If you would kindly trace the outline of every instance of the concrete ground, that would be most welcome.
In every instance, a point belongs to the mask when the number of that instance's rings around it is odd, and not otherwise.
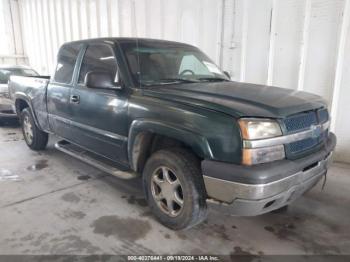
[[[108,175],[66,155],[54,149],[52,138],[47,150],[39,153],[29,150],[25,144],[19,127],[8,124],[0,128],[0,255],[7,254],[181,254],[219,254],[223,255],[248,254],[350,254],[350,166],[334,164],[330,170],[326,188],[322,192],[320,184],[292,205],[285,214],[268,214],[256,217],[233,217],[210,210],[207,222],[187,231],[174,232],[161,225],[152,217],[143,197],[140,180],[123,181]]]

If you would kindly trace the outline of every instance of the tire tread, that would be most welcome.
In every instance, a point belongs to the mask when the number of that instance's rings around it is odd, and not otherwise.
[[[187,150],[183,148],[171,148],[169,149],[162,149],[154,153],[147,162],[145,167],[143,176],[144,178],[144,185],[147,199],[148,197],[147,192],[146,177],[149,170],[148,166],[154,161],[158,159],[164,159],[164,157],[169,158],[176,162],[176,165],[183,170],[187,170],[186,174],[190,175],[186,178],[191,188],[190,193],[193,194],[190,199],[193,199],[193,209],[189,217],[185,219],[180,223],[172,223],[170,218],[167,219],[157,216],[161,223],[165,225],[174,230],[178,230],[187,229],[192,227],[200,223],[205,219],[207,214],[206,201],[206,192],[202,175],[201,176],[200,162],[198,158],[193,154]]]

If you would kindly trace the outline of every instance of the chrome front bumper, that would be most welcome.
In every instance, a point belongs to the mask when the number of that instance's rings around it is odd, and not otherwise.
[[[262,214],[289,204],[315,185],[326,173],[332,158],[332,153],[329,153],[327,157],[321,160],[317,163],[303,170],[285,178],[265,184],[247,184],[228,181],[206,176],[204,176],[204,181],[208,196],[214,195],[216,199],[211,198],[207,199],[209,204],[215,204],[214,207],[224,207],[229,209],[230,213],[234,215],[249,216]]]

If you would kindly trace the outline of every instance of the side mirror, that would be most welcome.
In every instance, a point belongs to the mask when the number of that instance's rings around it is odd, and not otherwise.
[[[85,79],[85,85],[90,88],[107,89],[113,89],[120,90],[121,86],[117,83],[115,81],[110,73],[105,71],[91,71],[86,74]]]
[[[230,74],[226,71],[224,71],[224,73],[230,80],[231,78]]]

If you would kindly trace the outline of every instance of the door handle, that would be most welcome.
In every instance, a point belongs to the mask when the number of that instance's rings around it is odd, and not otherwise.
[[[77,95],[71,95],[70,98],[70,102],[73,103],[77,103],[77,105],[80,101],[80,97]]]

